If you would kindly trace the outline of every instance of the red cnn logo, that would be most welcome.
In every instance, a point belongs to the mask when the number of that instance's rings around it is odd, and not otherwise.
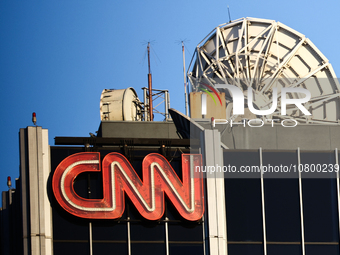
[[[161,218],[164,212],[164,194],[165,192],[183,218],[192,221],[200,220],[203,215],[204,209],[203,179],[201,173],[194,173],[195,166],[201,166],[201,155],[191,154],[182,154],[182,182],[179,178],[167,160],[159,154],[154,153],[147,155],[144,159],[142,164],[143,176],[143,182],[138,176],[129,162],[123,155],[114,152],[106,155],[103,160],[101,169],[100,153],[96,152],[83,152],[81,153],[73,154],[62,161],[55,170],[52,182],[52,186],[54,194],[58,202],[65,210],[74,215],[79,217],[91,219],[115,219],[121,217],[124,211],[124,192],[127,194],[141,215],[145,218],[151,220],[157,220]],[[78,175],[87,172],[102,172],[103,186],[103,199],[86,199],[76,194],[73,185],[75,180]]]

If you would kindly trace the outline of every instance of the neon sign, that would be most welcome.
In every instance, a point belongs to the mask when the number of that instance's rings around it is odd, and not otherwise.
[[[195,166],[201,166],[201,155],[191,154],[182,154],[182,182],[179,178],[174,170],[166,159],[159,154],[153,153],[146,156],[142,162],[143,182],[139,177],[129,162],[123,155],[114,152],[106,155],[103,160],[101,168],[100,153],[96,152],[82,152],[70,156],[66,158],[59,164],[54,173],[52,184],[53,191],[57,201],[65,210],[74,215],[79,217],[91,219],[115,219],[121,217],[124,211],[124,191],[131,200],[141,215],[145,218],[151,220],[157,220],[161,218],[164,212],[164,194],[165,192],[173,204],[182,217],[188,220],[194,221],[198,220],[202,217],[204,210],[203,179],[200,173],[194,173]],[[76,178],[79,174],[89,172],[101,172],[103,183],[103,199],[88,199],[81,197],[75,192],[73,184]]]

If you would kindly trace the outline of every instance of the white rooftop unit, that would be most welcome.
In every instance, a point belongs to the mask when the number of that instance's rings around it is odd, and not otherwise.
[[[141,121],[141,103],[138,97],[136,91],[130,87],[126,89],[104,89],[102,92],[100,102],[100,115],[102,121]]]

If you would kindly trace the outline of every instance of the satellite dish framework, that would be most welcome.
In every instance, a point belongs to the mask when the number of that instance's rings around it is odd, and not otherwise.
[[[242,18],[219,26],[206,36],[198,45],[190,64],[188,75],[192,91],[197,91],[201,88],[205,88],[204,84],[211,86],[218,84],[231,84],[237,86],[243,93],[246,100],[249,88],[253,91],[253,106],[260,110],[270,109],[273,96],[273,87],[278,89],[278,103],[275,111],[272,115],[254,117],[265,119],[294,119],[300,123],[323,124],[338,124],[340,117],[340,86],[332,67],[327,58],[317,49],[313,43],[302,34],[279,22],[271,20],[252,18]],[[305,116],[295,105],[287,105],[287,115],[281,115],[281,87],[302,88],[307,89],[311,94],[311,99],[303,106],[313,115]],[[232,97],[227,89],[217,89],[226,93],[227,109],[227,118],[238,118],[232,115]],[[286,98],[305,98],[303,93],[288,93]],[[245,109],[247,104],[245,99]]]

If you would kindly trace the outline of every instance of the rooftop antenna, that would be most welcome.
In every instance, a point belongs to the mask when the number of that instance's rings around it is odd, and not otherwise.
[[[188,111],[188,105],[187,88],[187,81],[186,77],[185,60],[185,51],[184,40],[181,41],[182,47],[183,63],[183,68],[184,82],[185,98],[185,108],[186,116],[189,116]]]
[[[229,22],[230,24],[231,22],[231,15],[230,14],[229,5],[226,7],[228,8]]]
[[[150,43],[149,41],[147,46],[148,60],[148,81],[149,99],[149,115],[150,121],[153,121],[153,114],[152,97],[152,78],[150,64]]]
[[[185,100],[185,108],[186,116],[189,116],[188,109],[188,101],[187,88],[188,82],[187,84],[187,79],[185,65],[185,46],[184,42],[187,40],[185,39],[183,40],[176,41],[176,43],[181,44],[182,44],[182,49],[183,65],[183,72],[184,84]]]

